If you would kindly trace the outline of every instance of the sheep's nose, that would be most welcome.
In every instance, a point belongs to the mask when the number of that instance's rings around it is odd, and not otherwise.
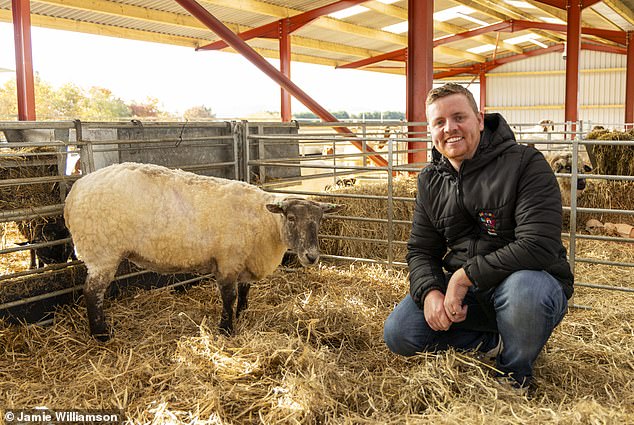
[[[306,257],[310,264],[315,264],[319,257],[319,255],[317,254],[307,254]]]
[[[577,188],[577,190],[584,190],[586,186],[586,183],[584,179],[578,179]]]

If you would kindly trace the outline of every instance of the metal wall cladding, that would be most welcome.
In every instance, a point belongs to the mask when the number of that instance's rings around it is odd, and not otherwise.
[[[511,123],[537,123],[543,119],[550,119],[559,123],[564,123],[565,81],[565,62],[562,53],[552,53],[514,62],[504,65],[487,74],[486,96],[487,100],[486,112],[499,112]],[[579,91],[579,109],[578,118],[595,124],[622,125],[624,120],[624,104],[626,55],[589,51],[582,51],[580,58]]]

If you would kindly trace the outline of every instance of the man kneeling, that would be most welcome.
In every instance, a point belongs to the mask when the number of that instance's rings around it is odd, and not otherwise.
[[[418,189],[407,258],[409,269],[410,292],[388,317],[384,329],[384,339],[390,350],[401,355],[410,356],[420,352],[444,350],[450,347],[461,350],[477,350],[496,358],[497,368],[518,388],[532,385],[533,364],[554,329],[566,313],[568,300],[573,294],[573,278],[561,240],[562,222],[562,207],[560,191],[552,169],[539,151],[516,143],[513,132],[501,115],[480,113],[472,94],[460,85],[450,83],[430,91],[426,100],[427,116],[433,144],[433,161],[422,170],[418,178]]]

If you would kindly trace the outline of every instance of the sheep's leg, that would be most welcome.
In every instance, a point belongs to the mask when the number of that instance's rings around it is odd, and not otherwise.
[[[236,311],[236,320],[240,316],[241,312],[248,307],[248,295],[250,287],[250,283],[246,282],[240,282],[238,285],[238,295]]]
[[[89,272],[86,281],[84,288],[84,296],[89,323],[90,332],[93,337],[100,341],[105,342],[110,338],[110,332],[105,317],[103,307],[105,292],[109,286],[110,280],[104,275],[94,274]]]
[[[217,284],[221,294],[223,305],[223,309],[219,326],[220,330],[227,335],[231,334],[233,330],[233,308],[236,297],[236,285],[234,280],[225,278],[217,278]]]
[[[30,264],[29,269],[32,269],[30,270],[37,268],[37,263],[36,250],[34,249],[30,249]]]

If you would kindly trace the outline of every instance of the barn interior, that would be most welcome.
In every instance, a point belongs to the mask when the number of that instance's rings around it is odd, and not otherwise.
[[[3,414],[14,409],[70,409],[122,413],[128,423],[272,423],[628,423],[634,414],[634,331],[631,314],[634,288],[634,134],[634,65],[631,38],[634,6],[628,1],[572,2],[554,1],[307,1],[145,0],[83,2],[75,0],[0,0],[0,20],[18,22],[24,32],[31,25],[185,46],[200,50],[223,49],[244,55],[282,86],[279,122],[119,122],[37,121],[29,93],[29,66],[15,71],[26,87],[17,120],[0,122],[0,213],[3,235],[0,251],[0,390]],[[519,141],[549,153],[570,153],[581,160],[558,178],[589,182],[581,193],[571,184],[570,205],[564,205],[564,239],[577,284],[568,314],[539,357],[535,370],[537,389],[530,397],[494,381],[495,366],[470,353],[453,351],[402,358],[391,354],[383,342],[383,321],[407,291],[406,248],[416,190],[416,174],[429,158],[431,146],[419,93],[447,81],[479,85],[481,110],[505,114]],[[54,225],[63,208],[65,195],[76,180],[107,165],[127,161],[154,163],[206,175],[251,182],[268,191],[346,204],[346,210],[326,220],[320,233],[322,260],[317,268],[301,269],[291,261],[252,288],[250,304],[232,337],[221,336],[216,327],[222,305],[212,276],[155,275],[123,262],[106,304],[116,334],[104,345],[90,338],[82,294],[86,268],[69,254],[70,236],[46,238],[44,229]],[[288,78],[292,61],[407,75],[408,101],[406,121],[339,122]],[[293,121],[288,98],[292,93],[320,117],[321,121]],[[262,65],[265,58],[280,59],[280,70]],[[47,262],[50,251],[67,258]],[[584,161],[592,164],[592,172],[578,166]],[[551,119],[546,130],[541,119]]]

